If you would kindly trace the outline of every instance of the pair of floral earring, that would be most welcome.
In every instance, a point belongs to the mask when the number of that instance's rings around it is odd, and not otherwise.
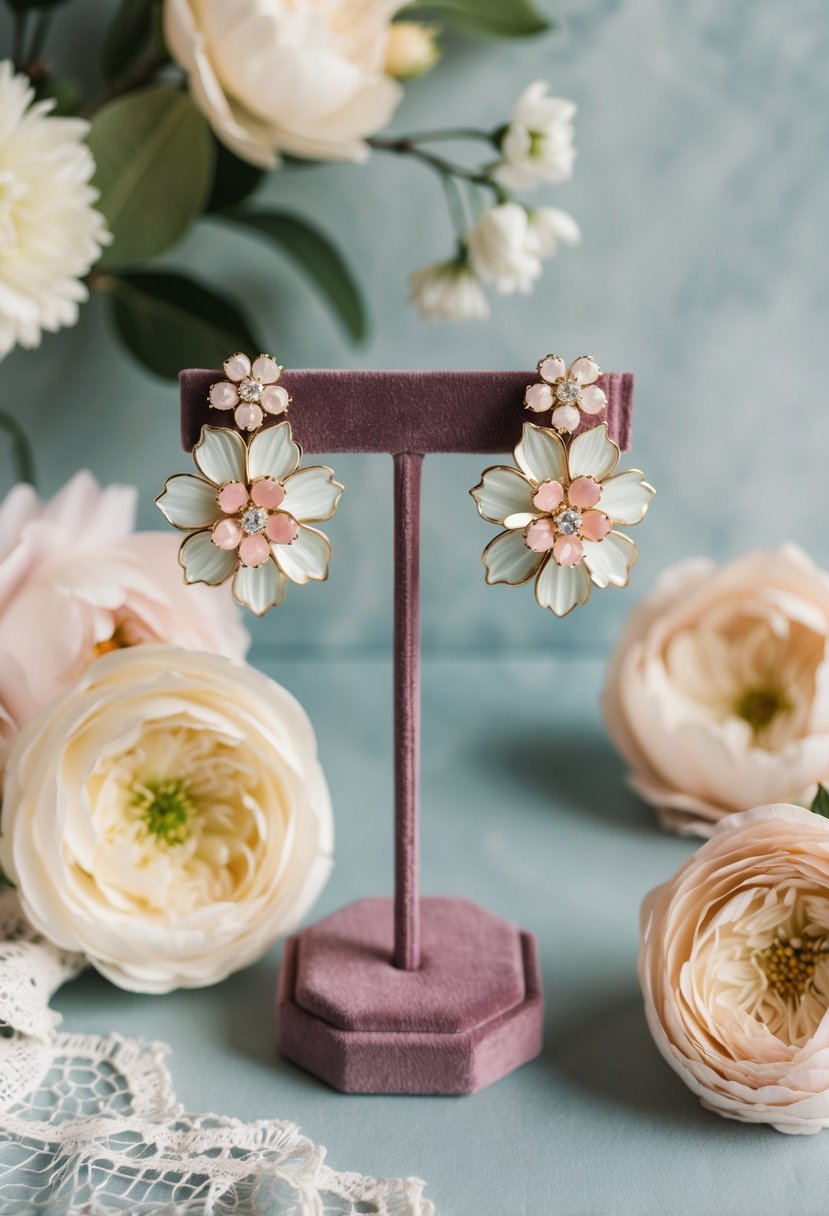
[[[180,474],[170,478],[156,501],[169,523],[188,534],[178,555],[186,582],[219,585],[232,578],[233,598],[259,616],[283,602],[288,581],[299,585],[327,579],[331,548],[326,535],[314,526],[333,517],[344,489],[327,466],[301,466],[302,452],[286,419],[265,427],[266,422],[286,413],[292,398],[278,382],[284,368],[271,356],[263,354],[253,361],[239,353],[224,361],[225,379],[210,386],[210,408],[233,413],[235,428],[204,426],[192,454],[200,475]],[[596,361],[585,355],[568,367],[558,355],[548,355],[538,363],[540,381],[527,387],[523,406],[538,415],[550,411],[550,427],[526,422],[514,454],[515,466],[491,466],[471,492],[482,518],[503,528],[482,553],[488,584],[522,585],[534,580],[536,602],[561,618],[589,598],[592,587],[626,586],[637,555],[636,545],[615,527],[640,523],[655,492],[638,470],[615,472],[621,451],[609,436],[606,421],[581,429],[584,418],[601,414],[607,406]]]

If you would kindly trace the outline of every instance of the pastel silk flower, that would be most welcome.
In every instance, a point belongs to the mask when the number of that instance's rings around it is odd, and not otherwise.
[[[792,544],[777,550],[750,553],[719,568],[706,559],[683,562],[666,571],[648,597],[634,610],[613,654],[604,695],[605,720],[614,743],[630,765],[630,784],[657,809],[662,823],[680,832],[708,835],[718,819],[771,801],[810,801],[817,783],[829,780],[829,576]]]
[[[733,1120],[768,1123],[781,1132],[809,1134],[829,1125],[829,821],[792,804],[776,804],[737,814],[723,822],[671,880],[647,895],[643,905],[639,972],[649,1027],[661,1054],[706,1107]]]
[[[614,529],[614,525],[632,525],[641,521],[655,492],[637,469],[614,473],[621,452],[610,438],[604,422],[573,438],[569,450],[556,432],[525,422],[521,439],[514,453],[518,469],[500,465],[487,470],[471,493],[483,519],[507,528],[490,542],[483,554],[487,582],[521,585],[534,578],[537,603],[561,618],[588,599],[592,587],[627,586],[637,549],[628,537]]]
[[[550,354],[540,361],[537,367],[542,381],[527,387],[524,400],[525,407],[529,410],[541,413],[552,409],[551,422],[554,428],[564,433],[573,433],[581,424],[583,415],[596,416],[607,408],[606,394],[596,383],[601,373],[599,366],[591,356],[580,356],[568,368],[561,356]]]
[[[323,465],[299,468],[301,452],[286,421],[259,432],[247,446],[239,433],[223,428],[204,427],[192,455],[203,477],[187,474],[171,476],[156,503],[174,527],[192,533],[181,546],[179,559],[187,582],[218,585],[233,576],[233,598],[259,616],[283,601],[287,579],[298,584],[326,580],[331,549],[327,537],[308,523],[327,520],[334,514],[343,488]]]
[[[163,0],[164,37],[171,54],[187,74],[190,91],[220,140],[240,158],[265,169],[279,163],[282,154],[317,160],[365,160],[370,153],[366,139],[387,125],[402,97],[402,87],[386,73],[391,18],[404,5],[384,0],[240,0]]]
[[[312,905],[330,874],[333,829],[329,792],[318,760],[313,729],[300,705],[285,689],[246,665],[177,648],[145,646],[110,654],[97,661],[66,694],[50,705],[18,735],[10,756],[2,809],[0,866],[16,885],[23,909],[35,929],[61,948],[83,954],[103,974],[123,988],[154,993],[215,983],[259,958],[276,938],[293,930]]]

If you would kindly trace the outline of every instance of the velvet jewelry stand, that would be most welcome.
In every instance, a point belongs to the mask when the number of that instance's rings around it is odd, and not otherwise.
[[[542,1041],[543,999],[535,937],[461,898],[419,898],[419,518],[421,465],[425,453],[507,453],[516,446],[525,419],[548,425],[549,415],[529,415],[521,406],[526,385],[538,379],[535,372],[396,372],[311,370],[286,372],[281,381],[294,399],[289,414],[294,436],[307,453],[390,453],[394,460],[395,581],[394,662],[395,830],[395,898],[363,898],[287,940],[278,991],[279,1044],[282,1053],[340,1090],[355,1093],[460,1094],[479,1090],[538,1055]],[[192,451],[204,424],[223,425],[225,416],[207,407],[208,389],[222,373],[195,369],[181,373],[182,445]],[[607,419],[611,435],[623,450],[629,446],[633,381],[631,374],[609,373],[599,381],[608,396]],[[481,549],[490,537],[482,527]]]

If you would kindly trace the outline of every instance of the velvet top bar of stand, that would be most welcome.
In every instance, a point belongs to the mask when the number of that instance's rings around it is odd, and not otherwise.
[[[439,453],[499,453],[511,451],[519,439],[524,420],[549,426],[549,414],[533,414],[522,407],[525,386],[539,380],[537,371],[397,371],[285,370],[280,382],[294,399],[288,413],[294,435],[306,452]],[[196,445],[203,425],[233,426],[232,412],[208,407],[209,385],[223,378],[223,372],[191,368],[181,373],[182,445],[188,451]],[[610,434],[624,451],[630,446],[633,374],[610,372],[597,381],[609,398],[606,415]],[[587,426],[603,420],[605,414],[587,420]],[[286,414],[265,421],[281,422]]]

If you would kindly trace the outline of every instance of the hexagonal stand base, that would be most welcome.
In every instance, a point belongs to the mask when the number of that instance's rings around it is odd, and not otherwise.
[[[392,964],[393,904],[389,899],[362,899],[287,940],[278,989],[278,1040],[281,1053],[339,1090],[350,1093],[467,1094],[483,1088],[535,1057],[542,1046],[543,999],[535,938],[466,900],[434,898],[421,901],[422,966],[415,972],[401,971]]]

